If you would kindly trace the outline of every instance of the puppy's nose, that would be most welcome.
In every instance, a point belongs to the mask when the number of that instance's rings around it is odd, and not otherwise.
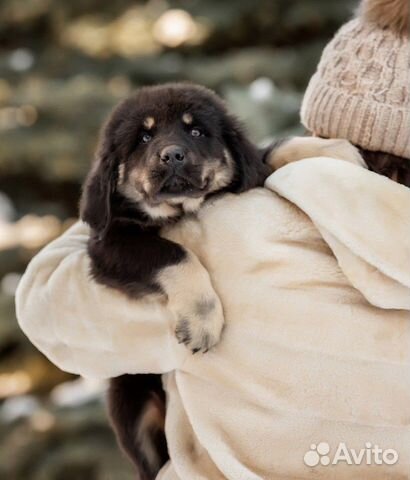
[[[175,166],[178,166],[183,164],[185,160],[185,155],[183,150],[181,146],[175,145],[170,145],[161,150],[160,154],[160,158],[163,163]]]

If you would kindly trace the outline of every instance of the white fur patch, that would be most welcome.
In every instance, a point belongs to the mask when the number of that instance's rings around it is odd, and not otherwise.
[[[149,216],[153,219],[162,219],[171,218],[176,216],[180,214],[180,210],[178,207],[164,202],[158,205],[150,205],[146,202],[142,201],[139,205],[142,210]]]
[[[198,211],[204,201],[203,197],[199,198],[188,198],[182,202],[182,207],[185,213],[194,213]]]
[[[204,197],[197,198],[187,197],[182,196],[174,199],[169,199],[168,203],[169,202],[172,205],[177,205],[181,207],[185,213],[194,213],[198,211],[204,201]]]

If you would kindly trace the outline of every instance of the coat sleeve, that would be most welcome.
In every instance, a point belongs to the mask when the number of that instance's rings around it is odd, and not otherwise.
[[[339,266],[355,288],[360,291],[372,305],[385,309],[410,310],[410,218],[409,214],[410,192],[408,188],[380,175],[343,161],[322,157],[306,159],[300,162],[288,165],[274,173],[266,182],[266,186],[296,205],[307,214],[318,229],[338,260]]]
[[[66,233],[44,248],[30,263],[16,291],[16,306],[19,325],[33,344],[61,369],[73,373],[95,378],[107,378],[126,373],[164,373],[175,369],[188,353],[174,338],[171,313],[158,301],[134,301],[127,298],[122,293],[99,284],[90,278],[90,261],[87,254],[88,226],[79,222],[69,229]]]

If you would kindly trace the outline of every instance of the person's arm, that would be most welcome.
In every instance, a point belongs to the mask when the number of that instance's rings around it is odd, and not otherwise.
[[[17,318],[22,329],[28,337],[49,359],[63,370],[85,376],[100,378],[112,377],[125,373],[163,373],[173,370],[188,353],[184,347],[178,345],[173,332],[171,314],[161,303],[152,301],[132,301],[118,291],[100,285],[90,278],[90,262],[87,252],[88,228],[85,224],[77,223],[62,236],[44,248],[30,263],[16,293]]]

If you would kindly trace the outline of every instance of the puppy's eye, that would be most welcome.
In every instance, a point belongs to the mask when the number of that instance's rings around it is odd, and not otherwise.
[[[152,138],[152,136],[150,134],[146,133],[142,136],[142,142],[144,143],[148,143]]]
[[[194,137],[199,137],[203,135],[203,134],[201,130],[197,128],[193,128],[191,131],[191,135]]]

